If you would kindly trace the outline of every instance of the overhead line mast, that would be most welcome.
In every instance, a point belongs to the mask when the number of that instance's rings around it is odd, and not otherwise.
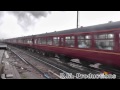
[[[77,28],[79,28],[79,11],[77,11]]]

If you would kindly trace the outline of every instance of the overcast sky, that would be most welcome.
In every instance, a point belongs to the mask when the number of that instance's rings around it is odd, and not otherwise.
[[[24,36],[31,35],[39,34],[49,32],[64,30],[74,28],[76,28],[76,21],[77,15],[76,11],[0,11],[0,39],[3,38],[8,38]],[[79,11],[79,26],[88,26],[100,24],[109,22],[110,21],[120,21],[120,11]]]

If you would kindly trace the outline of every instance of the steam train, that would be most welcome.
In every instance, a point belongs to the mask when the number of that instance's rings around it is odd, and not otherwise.
[[[5,43],[18,46],[23,48],[32,50],[34,52],[38,52],[41,54],[48,55],[46,56],[51,56],[55,57],[56,55],[60,57],[62,61],[63,57],[65,61],[68,62],[72,59],[76,58],[81,60],[83,61],[98,62],[107,65],[113,66],[120,67],[120,21],[116,22],[111,22],[103,24],[85,27],[81,27],[76,29],[72,29],[68,30],[51,32],[52,33],[46,33],[37,35],[22,37],[8,39],[4,40]]]

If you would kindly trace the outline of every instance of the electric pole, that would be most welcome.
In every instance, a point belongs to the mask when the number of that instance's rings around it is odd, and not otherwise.
[[[77,29],[79,26],[79,11],[77,11]]]

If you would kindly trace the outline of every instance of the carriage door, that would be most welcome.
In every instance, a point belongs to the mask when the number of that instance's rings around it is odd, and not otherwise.
[[[64,37],[60,37],[60,46],[63,47],[64,45]]]

